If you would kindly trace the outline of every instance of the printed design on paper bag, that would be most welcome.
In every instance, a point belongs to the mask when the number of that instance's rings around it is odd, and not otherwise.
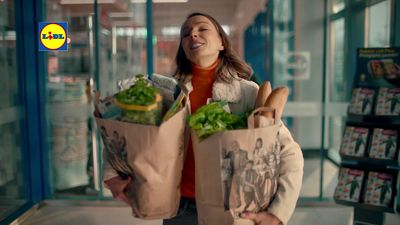
[[[126,178],[133,175],[133,171],[129,165],[127,159],[128,156],[126,148],[127,145],[125,136],[120,136],[117,131],[113,131],[111,135],[108,134],[106,128],[102,125],[100,130],[102,139],[104,144],[105,157],[114,170],[118,172],[118,173],[122,178]]]
[[[248,160],[248,156],[247,151],[241,149],[238,141],[232,141],[227,149],[223,148],[222,152],[225,152],[225,155],[221,158],[223,158],[221,171],[224,183],[225,184],[223,188],[224,192],[224,200],[225,206],[224,204],[225,209],[229,209],[230,204],[229,199],[230,193],[233,191],[236,197],[237,207],[240,206],[241,199],[240,198],[240,183],[241,179],[240,178],[241,174],[244,169],[245,165]],[[234,186],[234,190],[231,190],[232,186]],[[231,166],[225,166],[229,164]],[[230,170],[229,172],[228,167]]]
[[[264,144],[263,139],[259,137],[255,140],[254,149],[249,151],[242,149],[238,141],[234,140],[229,143],[221,149],[221,172],[224,207],[225,210],[233,210],[235,215],[239,215],[240,212],[249,211],[256,212],[268,206],[272,198],[277,186],[277,179],[279,171],[280,155],[279,156],[280,145],[277,138],[273,142],[268,145]]]

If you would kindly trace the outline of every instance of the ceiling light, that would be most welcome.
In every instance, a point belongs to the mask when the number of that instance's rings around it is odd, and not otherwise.
[[[151,2],[156,3],[185,3],[189,1],[187,0],[154,0]],[[131,0],[131,3],[146,3],[146,0]]]
[[[134,16],[133,12],[113,12],[109,14],[110,17],[119,18],[129,18]]]

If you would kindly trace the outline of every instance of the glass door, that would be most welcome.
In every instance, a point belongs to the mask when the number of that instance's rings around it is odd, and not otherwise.
[[[270,30],[268,44],[271,50],[268,54],[269,68],[269,74],[273,87],[284,86],[289,87],[290,92],[286,106],[283,119],[295,139],[301,145],[305,161],[304,166],[303,185],[301,192],[301,198],[322,199],[323,192],[330,191],[329,180],[335,177],[336,167],[324,160],[325,146],[323,142],[324,130],[324,69],[324,33],[325,29],[324,18],[324,2],[316,0],[312,1],[276,0],[268,2],[267,10],[269,21],[267,30]],[[329,175],[328,179],[324,179],[324,175]],[[316,13],[309,14],[310,10]],[[324,170],[329,170],[328,174]]]
[[[25,141],[23,133],[24,131],[23,127],[25,117],[23,104],[20,100],[21,96],[20,80],[17,71],[17,53],[16,42],[18,37],[16,33],[15,10],[15,2],[11,0],[0,1],[0,96],[0,221],[16,210],[26,202],[27,198],[26,185],[24,177],[23,149],[23,144]]]
[[[68,21],[70,43],[67,51],[47,52],[47,78],[46,82],[47,102],[48,155],[50,159],[49,168],[51,198],[64,199],[97,199],[105,196],[110,197],[111,193],[102,186],[101,154],[102,142],[98,138],[96,125],[92,114],[93,110],[93,90],[100,91],[102,97],[112,95],[118,91],[118,85],[121,80],[129,78],[138,73],[146,74],[146,41],[145,4],[122,0],[108,1],[99,1],[96,6],[93,1],[55,0],[46,0],[46,21]]]
[[[47,0],[46,5],[46,21],[68,21],[70,43],[67,51],[52,51],[47,53],[47,77],[46,82],[47,116],[47,122],[49,154],[49,174],[51,197],[57,198],[79,196],[97,196],[99,190],[97,169],[94,168],[96,155],[93,146],[93,124],[91,117],[92,108],[91,103],[91,90],[94,80],[94,38],[93,31],[94,4],[75,3],[78,1],[59,1]]]

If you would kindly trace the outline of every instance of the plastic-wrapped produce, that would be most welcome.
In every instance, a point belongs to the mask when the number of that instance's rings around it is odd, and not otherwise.
[[[147,80],[142,76],[138,76],[136,80],[135,84],[128,89],[122,91],[115,95],[114,104],[122,110],[121,115],[121,121],[128,122],[151,125],[159,125],[161,121],[162,105],[162,97],[159,92],[159,90],[151,86]]]

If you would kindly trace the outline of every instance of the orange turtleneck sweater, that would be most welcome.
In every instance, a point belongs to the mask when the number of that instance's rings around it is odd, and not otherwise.
[[[213,83],[215,79],[214,74],[219,61],[219,59],[209,67],[205,68],[201,68],[196,65],[192,64],[192,83],[193,89],[189,96],[191,107],[191,113],[193,114],[199,108],[207,103],[207,99],[212,97],[212,89]],[[193,140],[189,139],[189,144],[182,174],[181,189],[181,193],[183,197],[191,198],[195,199],[195,165],[193,149],[192,145],[192,141]]]

